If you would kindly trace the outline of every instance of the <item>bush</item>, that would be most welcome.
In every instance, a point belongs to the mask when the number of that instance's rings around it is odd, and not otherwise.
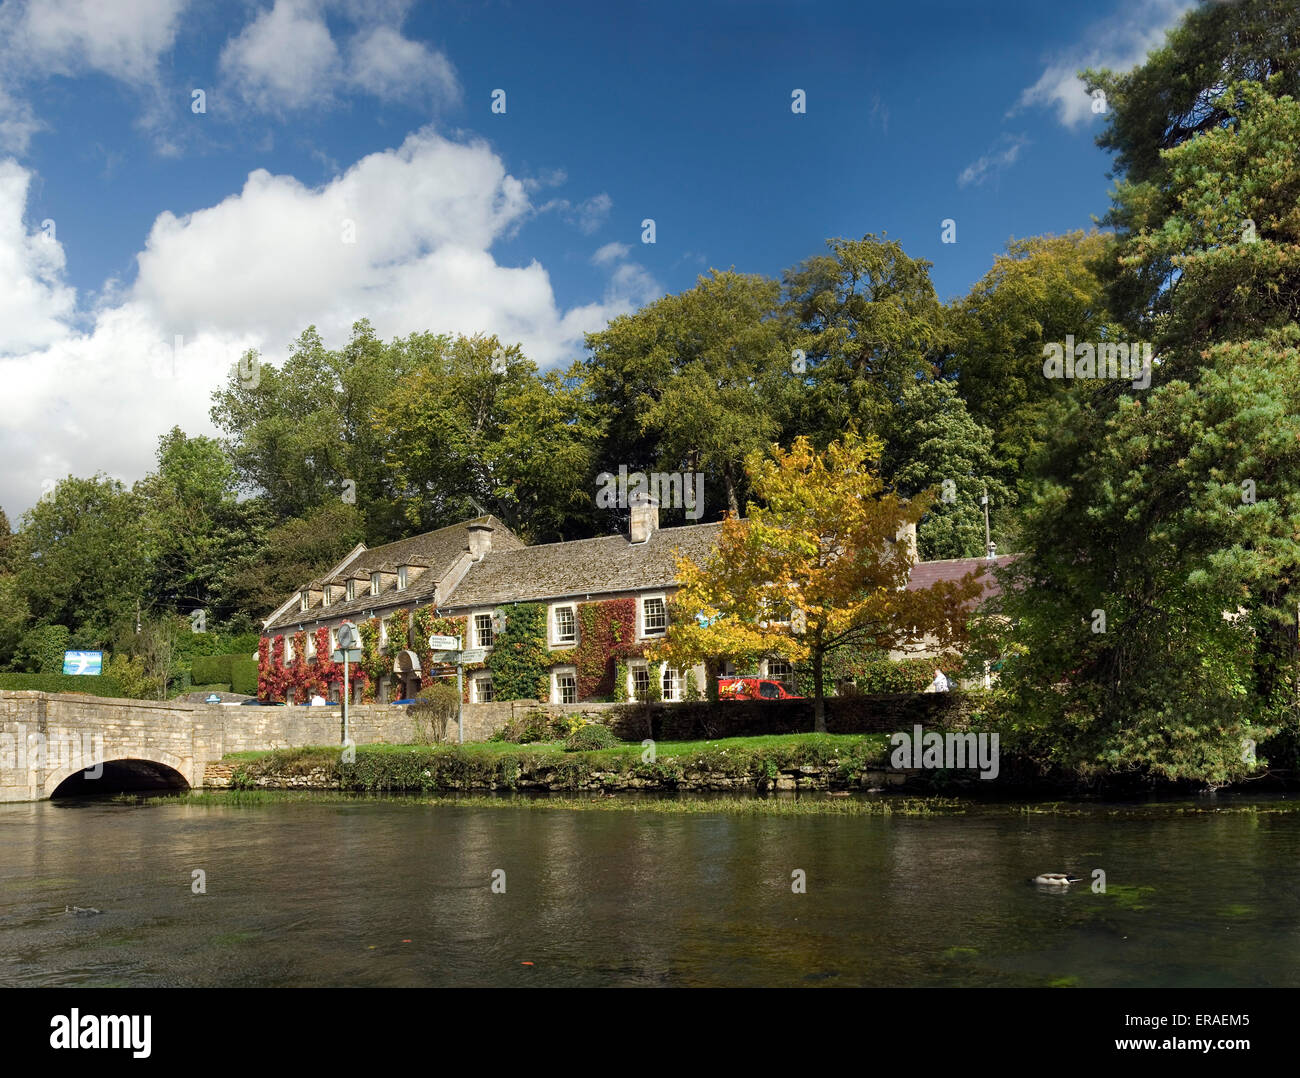
[[[231,660],[235,657],[226,653],[221,655],[195,655],[192,660],[191,671],[191,679],[193,684],[221,684],[232,686]]]
[[[257,695],[258,687],[258,660],[248,656],[235,656],[231,658],[230,670],[231,674],[230,685],[233,692],[252,696]]]
[[[446,740],[448,724],[456,716],[460,700],[455,685],[447,681],[441,681],[424,688],[417,694],[415,703],[409,707],[409,713],[415,725],[416,743],[440,743]]]
[[[513,718],[507,723],[501,740],[522,744],[550,740],[556,736],[549,715],[542,709],[529,710],[522,718]]]
[[[880,659],[866,662],[856,680],[859,692],[867,694],[909,693],[922,692],[934,679],[934,673],[937,663],[931,659],[907,659],[899,661]]]
[[[611,748],[619,744],[619,739],[604,725],[597,723],[591,723],[576,730],[564,740],[564,751],[571,752],[592,751]]]
[[[0,673],[0,690],[17,691],[38,691],[54,693],[80,693],[113,698],[122,698],[124,694],[116,679],[107,675],[90,676],[57,674],[11,673]]]

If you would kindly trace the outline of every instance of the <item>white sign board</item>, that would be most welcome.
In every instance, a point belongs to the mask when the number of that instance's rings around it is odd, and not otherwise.
[[[429,637],[429,647],[436,651],[453,651],[459,649],[459,641],[457,637],[436,635]]]
[[[346,660],[350,663],[361,661],[362,653],[361,649],[349,649],[346,653]],[[342,650],[335,650],[330,657],[333,662],[340,663],[345,660],[345,652]]]
[[[468,664],[484,662],[487,655],[487,650],[480,648],[478,649],[467,649],[461,652],[460,658],[463,663]]]

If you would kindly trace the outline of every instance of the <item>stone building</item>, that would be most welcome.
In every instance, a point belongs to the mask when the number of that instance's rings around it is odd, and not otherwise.
[[[702,562],[717,541],[720,522],[661,528],[656,500],[641,495],[630,508],[628,534],[529,546],[491,514],[370,550],[359,544],[340,562],[289,597],[262,625],[260,696],[303,700],[309,681],[333,700],[341,694],[342,669],[328,660],[337,646],[337,628],[346,621],[368,628],[374,642],[368,672],[353,689],[354,698],[398,699],[410,697],[433,678],[447,675],[448,669],[427,646],[430,624],[440,634],[461,636],[466,652],[468,702],[491,702],[501,695],[486,661],[515,604],[536,604],[545,611],[544,632],[548,667],[536,694],[563,705],[598,698],[679,700],[704,692],[703,667],[682,672],[647,662],[641,652],[666,634],[678,553]],[[759,675],[792,683],[792,664],[774,656],[760,664]],[[959,563],[929,563],[954,572]],[[967,559],[964,572],[983,560]],[[920,563],[913,574],[923,574],[928,563]]]

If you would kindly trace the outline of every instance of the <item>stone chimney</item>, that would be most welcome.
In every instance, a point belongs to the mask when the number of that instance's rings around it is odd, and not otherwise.
[[[914,564],[918,559],[917,525],[914,521],[901,526],[896,533],[896,542],[905,543]]]
[[[492,549],[493,526],[485,522],[477,522],[468,525],[468,547],[473,561],[478,562]]]
[[[629,539],[631,543],[641,543],[647,541],[652,533],[659,529],[659,504],[657,499],[648,493],[639,491],[632,495],[630,502]]]

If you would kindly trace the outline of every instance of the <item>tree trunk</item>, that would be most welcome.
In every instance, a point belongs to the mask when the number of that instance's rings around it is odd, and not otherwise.
[[[717,658],[707,658],[705,663],[706,697],[708,701],[714,704],[718,703],[718,675],[721,664]]]
[[[822,680],[823,674],[823,652],[819,649],[815,649],[812,656],[812,665],[814,684],[814,731],[818,733],[827,733],[825,718],[825,705]]]

